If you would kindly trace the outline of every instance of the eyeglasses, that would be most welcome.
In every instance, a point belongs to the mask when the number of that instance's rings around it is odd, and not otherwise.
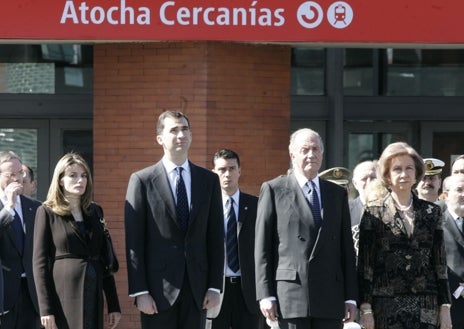
[[[27,174],[26,173],[24,170],[21,170],[16,173],[6,172],[4,172],[0,173],[2,175],[6,178],[8,179],[17,178],[25,178]]]

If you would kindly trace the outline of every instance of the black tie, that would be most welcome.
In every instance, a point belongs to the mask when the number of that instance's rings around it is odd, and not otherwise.
[[[14,220],[12,224],[13,228],[14,229],[18,244],[18,248],[19,247],[21,252],[23,252],[24,244],[24,231],[21,219],[19,215],[15,210]]]
[[[321,225],[322,221],[321,212],[318,194],[317,192],[315,183],[312,180],[310,189],[311,195],[311,202],[310,200],[311,205],[311,209],[313,216],[313,218],[315,222],[318,227]]]
[[[177,203],[176,208],[177,216],[180,228],[185,232],[187,231],[189,216],[189,212],[188,199],[185,184],[183,179],[182,174],[183,167],[177,167],[177,171],[178,175],[176,183],[176,191]]]
[[[227,228],[226,239],[227,261],[228,266],[233,272],[237,272],[239,269],[238,251],[237,232],[237,224],[235,212],[234,207],[234,203],[232,198],[228,198],[227,205],[229,208],[227,216]]]

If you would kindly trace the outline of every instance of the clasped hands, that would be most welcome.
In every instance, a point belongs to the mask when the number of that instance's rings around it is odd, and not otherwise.
[[[146,314],[151,315],[158,313],[158,311],[156,303],[150,294],[146,294],[140,295],[136,297],[136,305],[139,311]],[[220,301],[220,295],[217,291],[208,290],[205,295],[202,307],[207,310],[219,305]]]

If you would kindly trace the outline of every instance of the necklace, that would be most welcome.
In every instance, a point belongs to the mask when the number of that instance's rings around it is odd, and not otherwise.
[[[399,204],[399,203],[395,201],[395,207],[399,210],[404,212],[409,210],[411,208],[413,201],[412,197],[410,200],[410,202],[408,206],[403,206]]]

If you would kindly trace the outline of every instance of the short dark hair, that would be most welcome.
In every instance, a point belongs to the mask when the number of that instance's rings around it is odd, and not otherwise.
[[[164,121],[167,117],[176,118],[176,119],[180,118],[184,118],[187,122],[189,129],[190,127],[190,123],[188,117],[180,111],[166,110],[160,114],[157,124],[157,135],[161,135],[164,129],[165,125],[164,126]]]
[[[232,150],[228,149],[221,149],[214,154],[212,161],[213,167],[215,166],[215,161],[218,159],[236,159],[239,168],[240,166],[240,160],[238,154]]]
[[[23,163],[23,165],[26,169],[29,175],[31,182],[35,181],[34,180],[34,173],[33,169],[29,166]]]

